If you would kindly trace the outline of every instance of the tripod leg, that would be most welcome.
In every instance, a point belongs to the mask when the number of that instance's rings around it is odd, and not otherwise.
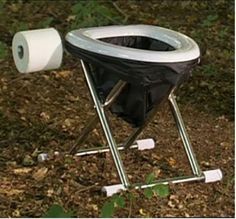
[[[74,144],[71,148],[69,152],[71,154],[73,153],[77,146],[82,144],[87,138],[89,133],[94,129],[99,120],[98,116],[96,115],[94,116],[93,116],[83,130],[81,134],[76,140]],[[120,80],[113,88],[110,92],[106,99],[104,104],[104,108],[109,108],[110,104],[111,106],[113,102],[114,102],[116,98],[120,93],[127,83],[127,82],[122,81]]]
[[[186,153],[192,169],[193,173],[198,176],[202,175],[202,172],[199,166],[195,155],[193,149],[188,135],[186,129],[181,115],[174,95],[172,92],[169,96],[169,100],[172,113],[176,123],[178,131],[182,140]]]
[[[73,153],[77,146],[82,144],[87,138],[89,133],[90,133],[90,131],[94,129],[96,125],[99,120],[97,116],[98,115],[94,115],[86,126],[83,130],[81,134],[76,140],[74,144],[71,148],[69,152],[71,154]]]
[[[118,151],[116,143],[112,135],[112,133],[106,117],[104,107],[102,103],[100,101],[98,97],[91,77],[88,72],[86,67],[86,63],[84,63],[82,59],[81,62],[84,73],[87,83],[89,89],[94,103],[96,108],[97,113],[103,129],[106,138],[115,164],[117,170],[122,184],[123,184],[125,188],[129,187],[130,185],[127,175],[126,175],[122,160]]]

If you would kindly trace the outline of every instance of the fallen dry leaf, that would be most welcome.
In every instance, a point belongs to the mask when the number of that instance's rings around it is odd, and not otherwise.
[[[51,188],[47,190],[47,195],[48,197],[52,197],[53,193],[54,193],[54,189],[52,188]]]
[[[48,168],[44,167],[43,167],[39,169],[31,176],[37,181],[40,181],[44,179],[46,177],[48,170]]]
[[[40,115],[41,118],[47,121],[50,119],[50,115],[49,114],[45,112],[41,112]]]
[[[71,127],[72,123],[72,119],[67,118],[67,119],[64,120],[64,125],[63,123],[62,128],[64,128],[64,129],[68,127]]]
[[[21,216],[20,213],[19,209],[17,209],[13,211],[12,216],[15,217],[20,217]]]
[[[177,161],[173,158],[171,156],[168,160],[168,162],[171,167],[175,166],[176,162]]]
[[[171,208],[175,208],[175,204],[171,201],[168,201],[168,206]]]
[[[226,148],[226,149],[231,147],[231,144],[227,142],[221,142],[220,145],[221,146],[225,148]]]
[[[156,178],[158,178],[160,176],[161,170],[159,168],[155,167],[154,169],[153,167],[153,172]]]
[[[76,19],[76,15],[69,15],[66,19],[67,22],[74,21]]]
[[[63,78],[67,78],[70,77],[73,73],[70,71],[61,71],[56,73],[56,78],[61,78],[59,77]]]
[[[50,77],[47,75],[43,75],[42,77],[46,80],[48,80],[46,81],[50,80]]]
[[[4,189],[0,188],[0,194],[5,194],[3,195],[11,196],[20,194],[24,192],[24,190],[17,189],[7,188],[9,189],[3,188]]]
[[[18,168],[13,170],[14,173],[17,174],[26,174],[30,172],[31,170],[32,172],[32,168],[28,168],[26,167],[24,168]]]
[[[19,114],[25,114],[26,112],[26,110],[22,108],[20,108],[16,110]]]
[[[145,211],[141,208],[140,210],[139,208],[139,213],[144,216],[146,216],[147,215]]]
[[[95,204],[89,204],[87,205],[88,209],[90,209],[94,211],[98,211],[98,206]]]

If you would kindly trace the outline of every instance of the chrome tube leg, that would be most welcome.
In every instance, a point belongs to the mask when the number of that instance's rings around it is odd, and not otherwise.
[[[188,158],[192,169],[193,173],[198,176],[202,175],[202,172],[199,166],[195,155],[192,148],[190,140],[185,127],[183,120],[178,107],[177,103],[175,99],[175,97],[172,92],[169,96],[169,100],[172,113],[176,122],[177,128],[183,142],[184,147]]]
[[[147,126],[154,117],[156,114],[159,107],[159,105],[156,106],[150,111],[148,116],[143,125],[135,129],[134,131],[131,135],[126,141],[123,145],[125,149],[129,148],[138,137],[146,126]]]
[[[104,104],[104,107],[108,108],[111,104],[112,106],[112,104],[119,95],[125,86],[126,86],[127,82],[121,80],[117,82],[117,83],[110,92],[107,97]]]
[[[112,135],[105,113],[104,108],[100,101],[98,97],[94,86],[93,85],[92,79],[87,71],[86,64],[81,59],[81,63],[84,73],[90,92],[96,108],[97,113],[99,118],[105,135],[108,142],[109,147],[113,157],[115,165],[119,175],[121,182],[124,186],[126,188],[130,186],[130,184],[127,176],[125,172],[122,160],[118,151],[116,143]]]
[[[81,134],[76,140],[74,144],[71,148],[69,152],[71,154],[73,153],[77,146],[82,144],[87,138],[89,133],[94,129],[96,125],[99,120],[97,116],[98,115],[94,115],[83,130]]]
[[[87,138],[89,133],[94,129],[99,120],[97,115],[94,115],[90,120],[88,123],[84,128],[81,134],[76,140],[74,144],[71,148],[69,152],[71,154],[73,153],[77,146],[82,144]],[[120,94],[122,90],[125,86],[127,83],[120,80],[113,88],[107,97],[105,101],[104,106],[105,108],[109,108],[110,105],[115,101],[116,97]]]

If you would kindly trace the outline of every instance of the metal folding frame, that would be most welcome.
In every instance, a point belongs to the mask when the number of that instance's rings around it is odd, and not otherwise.
[[[136,128],[123,145],[117,145],[112,133],[107,116],[105,112],[112,104],[119,95],[127,82],[121,81],[118,82],[107,97],[103,104],[99,99],[92,78],[88,70],[88,64],[81,60],[81,63],[84,74],[97,114],[92,117],[71,149],[70,153],[73,153],[78,145],[82,144],[86,139],[89,133],[94,129],[96,124],[100,121],[104,133],[109,146],[80,150],[74,155],[80,156],[111,151],[112,156],[115,164],[121,183],[116,185],[104,186],[103,189],[107,194],[109,196],[117,192],[131,188],[145,188],[154,186],[158,184],[179,183],[205,180],[205,182],[212,182],[220,180],[222,178],[222,174],[219,169],[207,171],[202,171],[199,165],[195,155],[189,138],[181,115],[174,95],[174,88],[168,98],[171,110],[180,136],[188,159],[192,170],[193,175],[187,176],[176,177],[165,179],[157,180],[150,184],[140,183],[131,184],[127,176],[119,151],[128,148],[137,148],[137,145],[132,145],[148,123],[149,123],[156,113],[158,107],[156,106],[149,114],[149,116],[141,127]]]

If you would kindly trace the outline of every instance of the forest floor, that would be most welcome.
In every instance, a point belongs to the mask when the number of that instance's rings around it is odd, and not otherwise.
[[[13,2],[7,1],[2,8],[0,15],[0,41],[8,48],[5,57],[0,58],[0,217],[41,217],[51,205],[57,203],[67,211],[72,211],[75,217],[99,217],[103,205],[109,199],[101,191],[102,186],[119,183],[110,153],[77,158],[68,153],[89,118],[95,113],[78,59],[66,54],[62,66],[59,70],[21,75],[17,72],[10,54],[11,38],[18,29],[32,29],[49,25],[54,26],[63,33],[69,30],[71,22],[75,22],[76,16],[72,14],[71,7],[77,1],[36,1],[32,3]],[[143,23],[164,26],[187,34],[198,42],[202,51],[202,60],[200,66],[196,67],[190,80],[180,88],[177,94],[180,109],[201,168],[204,170],[220,168],[223,173],[223,181],[207,184],[199,182],[170,185],[170,194],[167,198],[154,197],[148,200],[140,190],[129,192],[133,198],[126,197],[126,205],[115,212],[115,217],[235,217],[234,202],[234,84],[234,22],[233,1],[213,1],[197,3],[193,1],[178,1],[174,4],[164,1],[160,4],[156,1],[126,1],[117,1],[113,9],[125,17],[126,23]],[[145,151],[129,150],[121,154],[131,182],[143,182],[151,172],[159,179],[169,176],[189,174],[190,168],[167,103],[163,103],[154,119],[140,136],[140,139],[154,137],[156,149]],[[128,124],[111,115],[113,128],[117,142],[122,142],[133,129]],[[98,125],[91,133],[83,148],[107,144]],[[44,162],[37,162],[37,155],[43,152],[48,152],[52,159]],[[52,155],[56,151],[61,152],[56,156]]]

